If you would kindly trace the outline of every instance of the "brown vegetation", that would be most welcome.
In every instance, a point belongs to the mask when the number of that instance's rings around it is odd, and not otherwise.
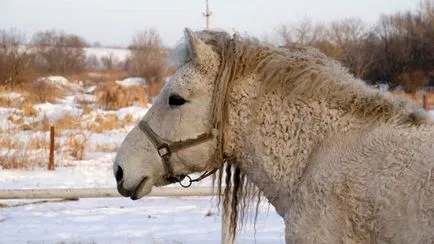
[[[131,57],[126,66],[130,74],[133,76],[143,77],[148,83],[149,98],[156,96],[164,85],[164,79],[166,75],[165,62],[168,51],[163,46],[161,38],[156,30],[152,29],[147,29],[137,33],[133,38],[132,44],[130,47],[131,53]]]
[[[144,87],[138,86],[125,87],[120,85],[115,82],[109,82],[100,86],[96,91],[97,103],[99,105],[105,109],[112,110],[116,110],[120,108],[135,105],[133,104],[143,107],[147,107],[148,102],[147,91]]]
[[[53,125],[56,129],[60,130],[73,129],[80,129],[81,127],[80,117],[76,116],[72,116],[72,115],[67,114],[57,120]]]
[[[21,153],[18,151],[10,151],[4,155],[0,155],[0,164],[1,168],[6,169],[23,169],[30,168],[30,163],[28,160],[27,156],[28,155],[22,154],[26,152]]]
[[[418,12],[397,13],[392,15],[383,15],[375,26],[369,27],[359,19],[353,18],[333,22],[329,25],[315,24],[308,20],[303,21],[297,25],[291,26],[284,25],[278,28],[277,35],[282,46],[303,45],[315,46],[328,55],[338,60],[356,76],[372,83],[389,83],[393,85],[402,85],[410,92],[414,92],[419,88],[427,85],[429,78],[429,73],[434,71],[434,6],[431,0],[422,0]]]
[[[24,104],[23,102],[22,108],[23,116],[33,117],[37,115],[37,111],[34,108],[32,103],[30,102],[25,102]]]
[[[44,103],[46,102],[55,103],[58,98],[60,98],[65,95],[66,91],[65,89],[62,89],[51,84],[42,79],[33,82],[27,83],[21,87],[27,93],[27,97],[26,97],[30,102],[35,103]]]
[[[95,119],[95,123],[91,124],[88,129],[95,133],[102,133],[102,132],[111,130],[116,129],[122,127],[122,125],[117,116],[118,115],[106,115],[108,116],[97,115]]]
[[[128,73],[126,71],[118,70],[113,70],[109,71],[103,70],[104,71],[99,70],[95,70],[93,71],[89,71],[78,73],[71,74],[66,76],[69,80],[76,81],[82,81],[84,86],[98,85],[102,83],[108,82],[116,80],[120,80],[124,79],[128,77]]]
[[[15,85],[20,84],[32,78],[32,72],[27,71],[30,69],[33,59],[31,55],[23,49],[23,45],[25,41],[25,37],[22,33],[15,29],[6,30],[0,29],[0,85],[11,86]]]
[[[34,65],[41,73],[52,74],[62,74],[62,75],[81,72],[85,70],[86,66],[86,58],[84,48],[87,44],[81,37],[73,34],[68,34],[61,31],[53,30],[48,31],[42,31],[35,34],[32,39],[31,44],[36,49],[35,54],[35,61]]]
[[[69,154],[77,160],[83,160],[85,151],[85,148],[88,141],[88,135],[83,132],[79,132],[81,133],[75,133],[70,135],[67,140],[66,142],[66,146],[69,153]]]

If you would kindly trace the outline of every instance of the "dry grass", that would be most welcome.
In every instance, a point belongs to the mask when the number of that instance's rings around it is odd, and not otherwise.
[[[57,120],[53,125],[57,129],[80,129],[81,127],[80,117],[74,116],[67,114]]]
[[[13,152],[9,151],[8,153],[4,155],[0,155],[0,165],[2,169],[25,169],[30,168],[30,163],[27,156],[25,150],[24,152],[20,154],[19,152],[15,151]]]
[[[10,133],[6,133],[5,135],[4,133],[0,139],[0,148],[13,149],[17,148],[21,145],[17,142],[18,141],[14,139]]]
[[[119,146],[115,145],[99,144],[94,144],[92,147],[94,152],[116,152],[119,148]]]
[[[114,82],[108,82],[98,88],[96,92],[97,102],[98,105],[105,109],[112,110],[117,110],[123,107],[129,107],[127,106],[137,105],[141,107],[147,107],[148,103],[148,99],[147,90],[143,87],[138,86],[124,87]]]
[[[21,113],[12,113],[8,115],[7,120],[16,125],[20,125],[23,124],[24,120],[24,119]],[[7,130],[9,130],[8,128]]]
[[[90,114],[93,110],[90,106],[86,105],[82,105],[83,113],[82,115],[86,115]]]
[[[0,95],[1,93],[0,100],[0,107],[7,107],[20,108],[22,105],[24,99],[24,95],[22,89],[18,86],[14,87],[2,86],[0,84]],[[13,93],[12,92],[21,94],[23,96],[18,98],[14,97],[9,97],[5,94],[11,93]]]
[[[116,70],[109,71],[105,70],[103,71],[99,71],[85,72],[68,76],[68,80],[78,81],[83,82],[83,86],[88,86],[95,85],[115,80],[120,80],[124,79],[128,77],[128,73],[124,71],[114,71]]]
[[[19,149],[15,149],[9,150],[4,154],[0,155],[0,167],[4,169],[33,169],[37,168],[46,167],[48,163],[48,155],[45,150],[29,150],[26,148],[20,147]]]
[[[57,99],[65,95],[66,91],[57,87],[54,86],[42,80],[33,82],[26,83],[24,84],[22,89],[26,92],[27,92],[27,100],[33,103],[43,103],[48,102],[52,103],[56,102]]]
[[[43,116],[45,117],[41,120],[36,121],[29,124],[23,124],[23,130],[43,131],[45,132],[50,130],[51,123],[50,122],[46,116]]]
[[[31,138],[29,142],[27,144],[27,149],[45,149],[49,150],[49,141],[47,137],[45,136],[38,135]]]
[[[23,116],[33,117],[37,115],[37,110],[35,110],[32,103],[28,101],[22,104],[22,108]]]
[[[81,132],[77,134],[71,134],[66,141],[66,146],[69,153],[69,154],[77,160],[83,160],[86,146],[87,143],[90,136],[83,132]]]
[[[88,129],[93,132],[96,133],[102,133],[102,132],[120,128],[122,127],[122,123],[118,119],[117,115],[106,115],[108,116],[97,115],[95,119],[95,123],[91,124]]]
[[[12,100],[7,98],[1,97],[0,98],[0,107],[14,107],[13,104]]]

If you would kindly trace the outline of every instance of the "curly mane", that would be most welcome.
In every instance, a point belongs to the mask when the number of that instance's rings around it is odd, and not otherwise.
[[[220,133],[217,138],[219,142],[215,160],[221,167],[215,178],[215,184],[218,188],[219,196],[223,195],[223,207],[227,210],[231,209],[230,224],[231,229],[234,235],[239,223],[243,223],[246,211],[256,203],[256,215],[261,193],[245,176],[237,165],[236,159],[226,158],[223,151],[224,127],[227,121],[228,95],[235,82],[242,80],[253,73],[262,87],[261,92],[266,93],[275,90],[283,91],[287,97],[314,97],[327,101],[346,113],[359,117],[371,119],[373,123],[386,123],[422,125],[431,122],[427,114],[414,104],[367,86],[364,82],[356,78],[337,62],[315,49],[306,47],[278,48],[266,45],[251,37],[242,37],[236,34],[232,36],[225,32],[219,31],[203,31],[195,33],[197,37],[210,46],[220,56],[220,67],[218,75],[215,81],[215,88],[219,92],[214,92],[213,103],[213,124]],[[185,44],[180,44],[174,51],[174,62],[179,65],[187,62],[188,52]],[[227,165],[225,169],[222,165],[225,161]],[[226,185],[225,189],[221,188],[224,183]],[[254,197],[257,201],[252,201]]]

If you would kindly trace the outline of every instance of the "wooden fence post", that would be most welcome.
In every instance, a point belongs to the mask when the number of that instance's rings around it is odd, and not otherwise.
[[[55,140],[55,130],[54,126],[51,126],[50,129],[50,146],[49,161],[48,170],[55,170],[54,153],[54,147],[55,143],[54,138]]]
[[[426,93],[423,95],[423,107],[425,111],[429,111],[430,110],[429,105],[428,97]]]

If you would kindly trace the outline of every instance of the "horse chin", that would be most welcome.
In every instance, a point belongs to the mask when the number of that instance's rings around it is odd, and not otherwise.
[[[137,187],[136,188],[134,192],[131,196],[130,198],[133,200],[137,200],[147,195],[151,192],[153,184],[149,177],[144,177]]]

